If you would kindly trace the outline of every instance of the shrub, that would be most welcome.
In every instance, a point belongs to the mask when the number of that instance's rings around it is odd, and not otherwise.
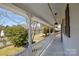
[[[27,38],[28,40],[28,32],[26,31],[25,30],[22,34],[18,35],[12,37],[11,40],[14,45],[19,47],[20,46],[25,46],[28,42]]]

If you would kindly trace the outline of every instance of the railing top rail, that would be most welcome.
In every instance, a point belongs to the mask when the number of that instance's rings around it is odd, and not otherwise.
[[[39,43],[40,43],[44,41],[50,37],[54,35],[51,34],[42,40],[36,43],[32,44],[32,47]]]

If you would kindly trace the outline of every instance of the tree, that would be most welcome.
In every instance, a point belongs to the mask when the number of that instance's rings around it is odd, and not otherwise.
[[[28,30],[19,25],[15,25],[11,26],[6,26],[5,29],[5,33],[9,40],[16,46],[24,46],[28,43],[27,38],[28,40]]]
[[[33,31],[32,35],[32,39],[34,39],[36,32],[38,22],[34,21],[33,20],[31,24],[32,26],[32,31]]]
[[[44,25],[43,32],[45,35],[46,37],[48,32],[49,34],[49,27],[46,25]]]
[[[28,32],[26,31],[25,30],[22,34],[15,36],[11,39],[13,44],[14,44],[14,45],[19,47],[20,46],[24,46],[29,43],[28,42],[27,40],[28,38]]]

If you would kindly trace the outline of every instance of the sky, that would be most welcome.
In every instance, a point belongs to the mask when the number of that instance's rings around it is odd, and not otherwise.
[[[6,26],[6,25],[10,26],[20,24],[26,24],[27,21],[26,18],[20,15],[14,13],[8,10],[1,8],[0,9],[0,25],[2,25]]]

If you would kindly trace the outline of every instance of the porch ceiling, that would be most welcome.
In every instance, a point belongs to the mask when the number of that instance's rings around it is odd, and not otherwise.
[[[42,20],[50,24],[51,25],[55,24],[54,23],[54,19],[50,10],[47,3],[41,4],[43,3],[37,3],[33,4],[35,3],[31,3],[27,4],[29,3],[25,3],[21,4],[23,3],[19,3],[17,4],[13,4],[20,8],[31,13],[32,14],[38,17]]]
[[[39,19],[39,20],[47,23],[51,25],[53,25],[55,21],[55,20],[49,8],[47,3],[17,3],[13,4],[0,4],[1,8],[2,6],[9,9],[16,13],[22,14],[23,15],[28,14],[25,12],[28,12],[34,15],[35,17],[36,15]],[[51,3],[50,5],[52,9],[52,11],[55,15],[55,12],[57,12],[57,17],[56,18],[59,23],[61,23],[61,19],[64,18],[65,14],[65,4],[61,4]],[[6,6],[4,6],[4,5],[5,5]]]
[[[55,5],[55,11],[53,11],[57,13],[57,14],[56,18],[58,23],[62,24],[61,23],[62,19],[65,19],[65,13],[66,3],[57,3],[53,4],[54,3],[50,4],[53,10],[53,5]]]

